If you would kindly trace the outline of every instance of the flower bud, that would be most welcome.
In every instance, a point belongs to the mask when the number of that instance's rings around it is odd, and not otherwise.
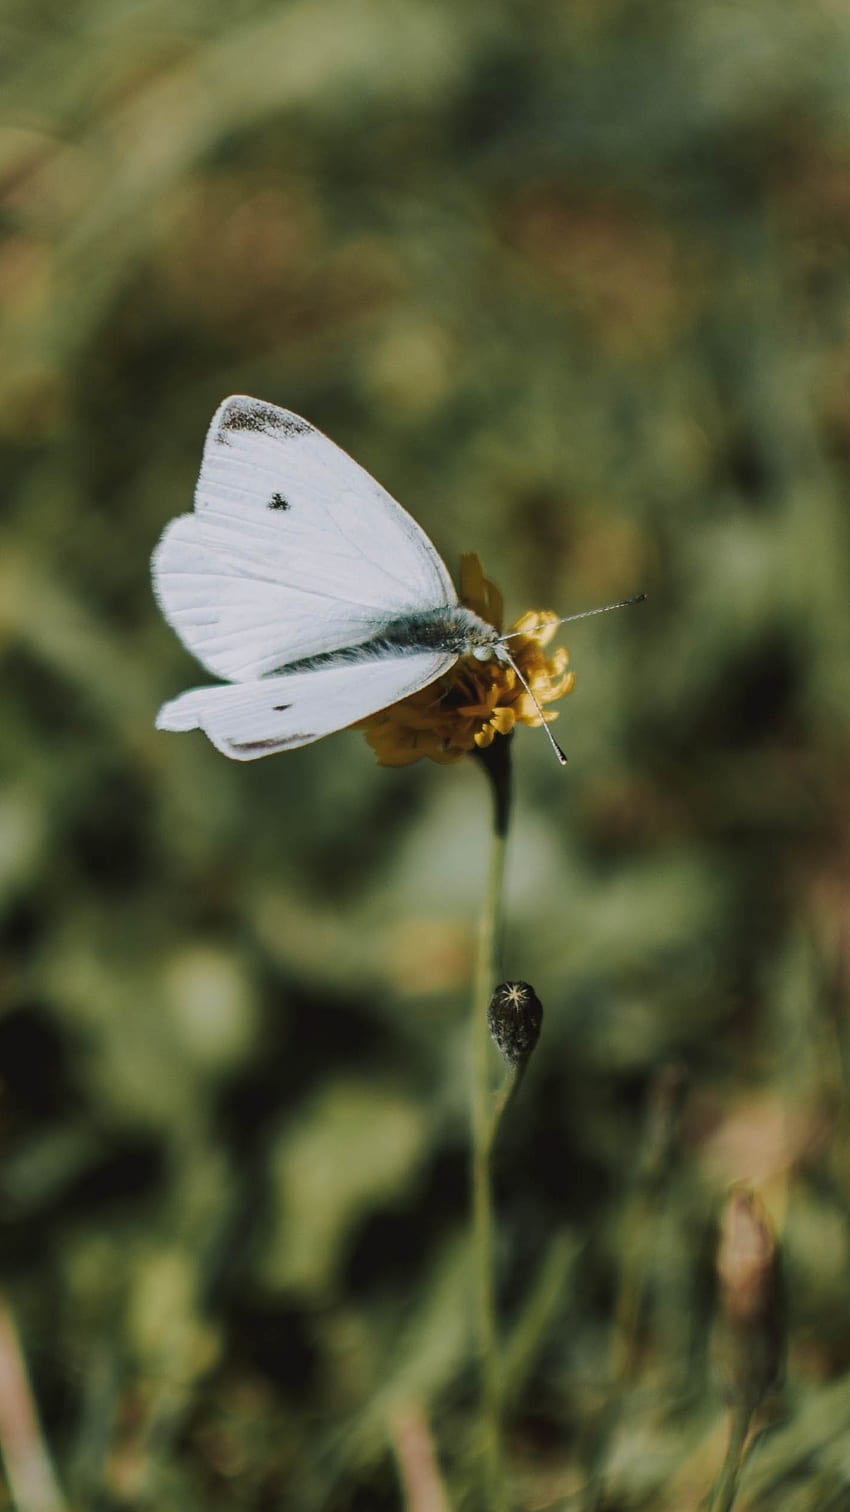
[[[743,1187],[732,1192],[722,1216],[716,1266],[718,1285],[718,1307],[713,1345],[714,1360],[728,1401],[754,1410],[780,1378],[784,1354],[785,1324],[778,1247],[772,1223],[759,1197]]]
[[[542,1006],[532,987],[526,981],[502,982],[494,992],[488,1008],[488,1024],[491,1036],[502,1055],[514,1068],[524,1067],[539,1040],[543,1014]]]

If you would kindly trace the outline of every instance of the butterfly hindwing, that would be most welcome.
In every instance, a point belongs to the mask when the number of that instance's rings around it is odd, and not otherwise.
[[[451,653],[415,652],[387,659],[343,664],[229,684],[192,689],[160,708],[156,727],[177,732],[201,728],[216,747],[226,755],[244,761],[303,745],[358,721],[428,685],[450,667],[456,659]]]
[[[229,679],[253,680],[299,659],[362,643],[379,635],[389,620],[408,613],[457,604],[456,593],[440,556],[415,521],[369,474],[319,431],[293,413],[245,396],[232,396],[220,405],[207,434],[193,514],[180,516],[167,527],[153,558],[154,583],[164,615],[186,645],[210,672]]]

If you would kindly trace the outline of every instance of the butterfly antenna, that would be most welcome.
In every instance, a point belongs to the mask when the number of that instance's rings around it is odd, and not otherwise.
[[[646,600],[646,594],[642,592],[627,599],[596,608],[580,612],[560,618],[553,622],[547,620],[547,624],[556,626],[636,604]],[[501,638],[500,645],[506,640],[522,635],[527,635],[528,631],[514,631]]]
[[[561,765],[567,765],[567,757],[553,736],[541,706],[519,667],[506,648],[505,642],[521,635],[527,635],[528,631],[515,631],[502,636],[498,642],[497,655],[511,666],[515,674],[534,705],[540,718],[542,726],[555,754]],[[559,618],[554,624],[559,625],[640,603],[645,600],[646,594],[642,592],[624,600]]]
[[[561,765],[566,765],[568,759],[552,734],[542,708],[525,677],[517,664],[500,642],[500,658],[510,665],[521,684],[533,703],[541,720],[542,726],[557,758]]]

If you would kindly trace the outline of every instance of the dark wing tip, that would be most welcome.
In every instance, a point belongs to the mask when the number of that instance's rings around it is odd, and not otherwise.
[[[241,395],[235,395],[225,399],[213,419],[212,430],[215,440],[226,445],[233,433],[246,431],[281,438],[295,437],[309,432],[312,428],[307,421],[291,412],[261,400]]]

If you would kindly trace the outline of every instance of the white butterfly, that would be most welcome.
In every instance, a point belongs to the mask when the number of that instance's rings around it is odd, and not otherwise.
[[[192,689],[161,707],[156,727],[174,732],[201,728],[217,748],[232,759],[247,760],[303,745],[357,722],[430,684],[464,655],[515,663],[496,629],[460,604],[446,568],[420,526],[360,466],[305,420],[274,405],[244,396],[231,396],[219,406],[207,434],[193,513],[182,515],[167,527],[152,558],[154,588],[163,613],[192,654],[211,672],[229,683]]]

